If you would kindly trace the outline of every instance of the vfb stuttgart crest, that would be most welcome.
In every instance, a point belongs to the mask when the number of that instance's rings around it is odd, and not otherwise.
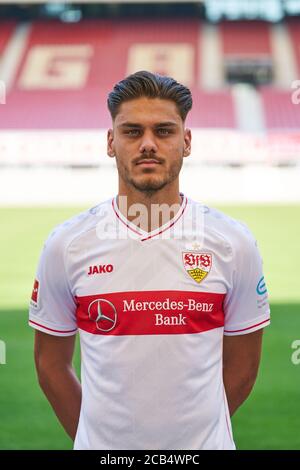
[[[183,252],[183,261],[184,267],[188,274],[198,283],[205,279],[210,271],[212,263],[212,256],[210,253],[196,252]]]

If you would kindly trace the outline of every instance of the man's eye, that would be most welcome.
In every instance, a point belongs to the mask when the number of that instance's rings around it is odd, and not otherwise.
[[[157,129],[157,132],[162,135],[166,135],[170,134],[170,130],[165,128],[161,128]]]
[[[139,135],[139,131],[140,132],[138,129],[133,129],[125,131],[125,135],[126,134],[130,136],[135,136]]]

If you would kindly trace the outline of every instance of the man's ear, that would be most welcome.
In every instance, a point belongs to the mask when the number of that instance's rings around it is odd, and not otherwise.
[[[115,157],[114,142],[113,129],[108,129],[107,136],[107,153],[109,157],[113,158]]]
[[[191,130],[189,129],[185,129],[184,132],[184,148],[183,157],[186,157],[190,155],[191,151],[191,138],[192,140]]]

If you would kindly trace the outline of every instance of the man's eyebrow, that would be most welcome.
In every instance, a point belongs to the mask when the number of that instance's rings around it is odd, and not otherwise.
[[[170,121],[166,121],[162,122],[154,124],[154,127],[177,127],[178,124],[176,122]],[[143,128],[143,126],[141,124],[129,122],[124,122],[117,126],[117,127],[136,128]]]
[[[123,123],[118,125],[117,127],[121,127],[136,128],[141,128],[142,126],[140,124],[136,123],[125,122]]]
[[[155,123],[155,127],[177,127],[178,124],[176,122],[170,121],[165,121],[167,122],[163,122],[156,124]]]

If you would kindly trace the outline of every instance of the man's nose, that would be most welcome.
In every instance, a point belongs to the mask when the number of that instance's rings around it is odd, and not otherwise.
[[[145,131],[142,137],[140,145],[140,151],[141,153],[148,152],[152,152],[156,153],[158,149],[157,148],[155,137],[151,131]]]

